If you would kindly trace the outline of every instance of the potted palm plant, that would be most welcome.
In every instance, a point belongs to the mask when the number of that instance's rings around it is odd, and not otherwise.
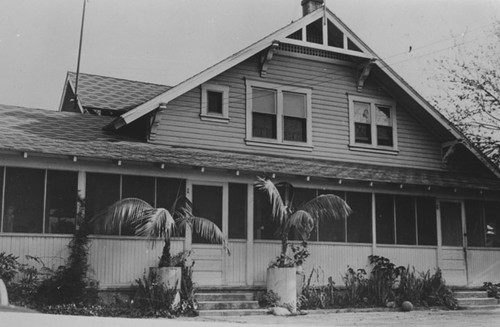
[[[254,185],[256,189],[265,193],[269,200],[271,207],[271,212],[270,217],[277,225],[276,234],[280,237],[281,243],[281,251],[279,256],[276,261],[271,264],[267,271],[267,290],[277,293],[280,298],[280,303],[289,307],[292,311],[296,311],[296,263],[294,259],[287,254],[289,246],[289,235],[293,228],[299,234],[303,241],[308,241],[311,232],[315,226],[319,226],[318,222],[331,219],[338,220],[347,218],[350,214],[351,210],[347,203],[341,198],[332,194],[328,194],[320,195],[313,199],[295,208],[293,204],[293,186],[289,183],[284,182],[275,184],[269,179],[258,176]],[[283,188],[283,197],[278,188]]]
[[[164,208],[155,208],[145,201],[137,198],[126,198],[118,201],[108,207],[106,211],[95,217],[94,221],[106,231],[116,230],[120,226],[130,226],[133,230],[136,236],[147,237],[152,243],[153,247],[157,241],[162,240],[164,243],[158,267],[151,267],[150,269],[155,270],[156,274],[165,285],[169,288],[179,289],[182,275],[182,268],[172,266],[171,243],[171,237],[180,234],[189,230],[212,243],[221,243],[228,254],[227,239],[216,224],[205,218],[194,216],[192,212],[192,203],[185,197],[178,197],[172,206],[170,211]]]

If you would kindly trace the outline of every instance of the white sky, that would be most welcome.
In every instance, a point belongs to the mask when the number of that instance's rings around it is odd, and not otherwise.
[[[87,5],[81,65],[82,72],[170,85],[174,85],[295,20],[302,16],[300,0],[88,0]],[[424,96],[431,97],[433,89],[426,87],[433,70],[433,59],[445,55],[452,55],[454,45],[464,43],[471,47],[487,40],[488,32],[500,17],[500,0],[326,0],[327,6],[369,46]],[[56,110],[59,104],[67,70],[76,71],[76,66],[83,0],[0,0],[0,103]]]

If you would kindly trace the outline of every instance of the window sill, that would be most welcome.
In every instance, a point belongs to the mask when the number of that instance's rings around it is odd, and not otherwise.
[[[229,117],[217,116],[212,115],[208,115],[200,114],[200,118],[202,121],[206,121],[222,123],[229,123],[230,119]]]
[[[264,140],[246,139],[245,141],[246,145],[253,146],[268,147],[270,148],[283,149],[301,151],[306,151],[310,152],[315,148],[311,145],[306,143],[302,144],[292,143],[281,143]]]
[[[353,151],[365,152],[378,153],[384,154],[397,155],[399,154],[399,150],[397,148],[393,148],[387,147],[388,148],[371,146],[368,145],[350,144],[349,149]]]

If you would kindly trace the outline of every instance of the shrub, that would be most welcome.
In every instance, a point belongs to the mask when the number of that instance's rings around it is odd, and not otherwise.
[[[399,285],[396,292],[397,294],[397,304],[400,305],[404,302],[408,301],[415,305],[420,305],[423,294],[424,282],[422,278],[416,272],[414,266],[411,270],[409,266],[401,272],[400,280]]]
[[[494,284],[491,282],[484,282],[483,287],[487,292],[488,296],[489,297],[493,297],[497,299],[500,299],[500,283]]]
[[[395,298],[393,287],[397,279],[405,269],[405,268],[401,266],[397,267],[386,258],[381,256],[370,255],[369,258],[370,263],[373,267],[370,276],[369,284],[370,286],[371,298],[376,305],[385,306],[388,301],[393,301]]]
[[[423,281],[423,292],[422,301],[424,305],[429,306],[445,306],[451,309],[458,309],[458,303],[456,299],[452,290],[446,285],[445,281],[442,277],[442,273],[439,267],[433,275],[430,274],[430,271],[421,274]]]
[[[360,306],[364,306],[368,304],[369,288],[369,282],[366,278],[366,271],[362,269],[355,270],[349,266],[346,273],[342,278],[345,285],[345,292],[344,296],[341,301],[341,304],[343,307],[348,306],[356,307]]]
[[[4,252],[0,252],[0,278],[6,283],[7,287],[17,274],[21,266],[22,265],[18,262],[18,258],[12,254],[7,254]]]
[[[268,307],[274,307],[278,306],[278,302],[280,301],[280,297],[274,292],[272,291],[268,291],[259,296],[258,301],[259,306],[267,308]]]
[[[319,280],[320,273],[318,268],[313,268],[310,274],[307,282],[304,286],[302,290],[302,295],[298,299],[298,305],[297,305],[299,309],[318,309],[332,308],[340,303],[340,299],[339,301],[340,295],[331,276],[330,278],[329,276],[327,285],[317,286],[311,285],[312,278],[316,276],[316,280]]]
[[[160,282],[159,277],[155,270],[150,270],[149,274],[144,273],[143,277],[136,280],[135,293],[132,302],[132,307],[140,310],[147,316],[154,316],[169,317],[171,316],[170,312],[172,304],[176,296],[177,292],[175,289],[168,289],[164,284]]]

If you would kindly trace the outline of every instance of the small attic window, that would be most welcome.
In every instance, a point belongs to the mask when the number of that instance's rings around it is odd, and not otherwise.
[[[358,47],[349,39],[348,40],[348,45],[347,43],[348,49],[349,50],[355,51],[359,52],[362,52],[362,50]]]
[[[314,22],[310,24],[306,27],[307,42],[315,43],[319,44],[323,44],[323,36],[322,21],[323,20],[319,19]]]
[[[287,37],[287,38],[297,40],[302,40],[302,29],[301,29],[297,30],[297,31],[293,33],[288,36]]]
[[[214,84],[203,84],[201,87],[201,106],[200,119],[205,121],[220,122],[227,123],[229,120],[229,86]]]
[[[344,48],[344,35],[342,31],[329,21],[328,22],[328,46],[336,47],[340,48]]]

